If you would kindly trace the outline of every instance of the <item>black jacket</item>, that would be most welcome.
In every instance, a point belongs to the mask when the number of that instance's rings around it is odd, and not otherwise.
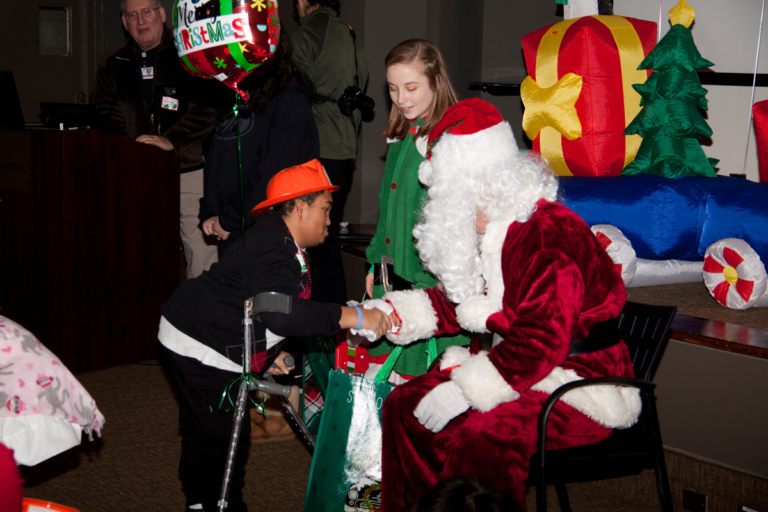
[[[99,105],[103,118],[103,127],[106,132],[134,139],[140,135],[149,134],[160,135],[169,139],[179,157],[182,171],[198,169],[203,165],[202,141],[212,130],[225,87],[215,81],[193,76],[184,69],[177,55],[170,29],[166,27],[161,44],[158,48],[154,69],[154,109],[152,113],[143,99],[140,48],[130,37],[123,47],[107,57],[98,69],[93,102]],[[178,100],[178,109],[162,108],[163,96]]]
[[[261,313],[259,321],[254,321],[253,333],[258,346],[265,338],[265,328],[280,336],[335,335],[340,329],[341,309],[340,305],[320,303],[298,297],[310,284],[308,272],[303,272],[297,256],[298,248],[281,217],[273,212],[255,219],[254,226],[224,254],[221,260],[200,276],[183,284],[161,308],[162,314],[176,329],[242,365],[243,328],[242,323],[243,301],[264,291],[273,291],[291,295],[293,299],[291,314]]]
[[[319,138],[309,99],[312,93],[311,84],[293,79],[275,97],[263,112],[245,112],[238,117],[232,116],[217,124],[205,164],[205,187],[199,217],[202,222],[216,215],[222,227],[232,233],[226,243],[219,243],[220,252],[241,235],[240,165],[238,159],[238,131],[234,120],[239,119],[239,133],[245,203],[244,215],[246,229],[252,225],[254,218],[249,216],[250,209],[266,199],[266,188],[269,181],[280,170],[306,162],[319,157]]]

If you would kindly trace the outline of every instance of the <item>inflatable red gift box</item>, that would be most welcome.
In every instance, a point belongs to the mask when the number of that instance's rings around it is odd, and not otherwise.
[[[636,69],[656,44],[657,30],[654,22],[616,16],[597,15],[565,20],[522,37],[523,49],[529,75],[521,85],[521,96],[525,107],[523,128],[533,143],[533,149],[544,157],[558,175],[593,176],[617,176],[636,155],[641,139],[638,135],[624,136],[623,131],[639,112],[641,98],[631,85],[644,83],[652,70]]]

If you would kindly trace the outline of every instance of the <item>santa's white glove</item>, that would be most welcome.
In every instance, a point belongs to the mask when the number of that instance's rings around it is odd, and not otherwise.
[[[447,424],[450,421],[464,412],[469,408],[469,404],[457,384],[452,381],[448,381],[439,385],[426,394],[419,403],[414,411],[414,415],[425,428],[436,433],[441,431]]]
[[[394,310],[394,308],[391,303],[381,299],[371,299],[360,304],[355,301],[348,301],[347,305],[351,307],[358,305],[370,310],[375,308],[380,310],[389,316]],[[350,333],[355,336],[361,336],[371,342],[376,341],[378,338],[373,331],[365,329],[349,329]],[[348,343],[352,347],[356,346],[360,343],[353,338],[352,338],[354,345],[350,343],[350,339],[348,339]],[[393,327],[388,332],[396,334],[399,330],[399,327]]]

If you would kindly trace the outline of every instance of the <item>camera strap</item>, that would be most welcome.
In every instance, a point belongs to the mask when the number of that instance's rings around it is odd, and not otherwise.
[[[355,68],[354,85],[360,88],[359,80],[359,76],[358,61],[356,47],[356,34],[354,30],[353,30],[351,26],[347,25],[351,37],[353,42],[353,50],[355,61]]]
[[[359,69],[356,47],[356,34],[351,26],[347,24],[345,24],[349,30],[349,32],[353,42],[353,51],[355,62],[355,68],[354,85],[360,89],[359,78]],[[315,103],[319,103],[328,102],[336,103],[338,101],[324,96],[316,95],[315,99]],[[342,24],[341,20],[339,20]]]

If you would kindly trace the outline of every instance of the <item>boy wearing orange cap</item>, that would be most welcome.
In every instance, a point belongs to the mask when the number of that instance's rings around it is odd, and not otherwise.
[[[250,214],[258,218],[239,241],[229,248],[220,261],[199,277],[182,285],[163,306],[159,337],[168,364],[173,371],[179,392],[182,445],[180,472],[189,510],[215,510],[226,461],[233,414],[218,411],[223,389],[242,372],[243,334],[242,321],[243,301],[262,292],[278,292],[292,297],[291,313],[262,312],[253,322],[252,368],[254,373],[263,373],[274,361],[278,368],[269,372],[282,373],[286,368],[280,348],[284,337],[316,335],[332,336],[344,328],[369,329],[381,335],[391,327],[390,318],[379,310],[347,307],[310,301],[312,289],[306,248],[320,245],[328,235],[329,215],[332,204],[331,192],[338,188],[331,184],[321,164],[316,159],[307,163],[282,170],[272,178],[267,188],[267,200],[257,205]],[[248,443],[240,442],[238,448],[227,511],[246,511],[247,507],[241,498]],[[241,438],[249,439],[250,422],[244,422]]]

